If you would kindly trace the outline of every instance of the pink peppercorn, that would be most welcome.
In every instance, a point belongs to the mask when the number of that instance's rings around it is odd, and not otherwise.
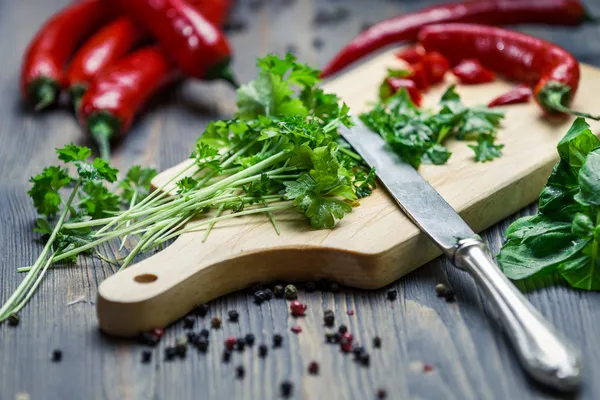
[[[151,331],[152,335],[153,335],[159,338],[160,340],[164,334],[164,329],[162,328],[156,328]]]
[[[423,371],[427,373],[433,371],[434,367],[433,365],[429,364],[427,364],[427,363],[423,365]]]
[[[298,334],[302,332],[302,327],[299,326],[299,325],[295,325],[291,327],[291,331],[297,334]]]
[[[290,308],[292,315],[296,317],[301,316],[305,314],[307,307],[307,305],[299,302],[298,300],[295,300],[290,303]]]
[[[224,343],[226,348],[231,351],[234,347],[237,342],[236,338],[231,336],[227,338]]]
[[[342,334],[341,340],[340,338],[340,343],[342,351],[347,352],[351,352],[353,348],[352,341],[353,343],[353,335],[349,332],[347,331]]]

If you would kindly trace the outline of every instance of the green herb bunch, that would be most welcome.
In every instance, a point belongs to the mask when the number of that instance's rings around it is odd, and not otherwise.
[[[556,148],[561,159],[555,166],[539,198],[539,209],[537,215],[520,218],[511,224],[505,233],[506,241],[498,256],[498,260],[504,272],[510,279],[517,280],[551,274],[560,274],[572,287],[588,290],[600,290],[600,259],[599,254],[600,232],[600,141],[592,132],[583,118],[578,118]]]
[[[382,99],[374,105],[372,110],[360,116],[361,120],[372,130],[382,136],[393,150],[407,162],[417,168],[423,163],[441,165],[446,163],[452,154],[444,144],[451,136],[459,140],[467,140],[476,141],[476,145],[468,146],[475,151],[475,161],[485,162],[501,156],[502,145],[495,144],[497,129],[504,113],[481,106],[475,107],[465,107],[452,84],[443,95],[436,111],[420,109],[412,102],[405,88],[392,96],[382,93]]]
[[[40,215],[37,231],[48,236],[44,250],[33,266],[20,268],[28,273],[22,283],[0,310],[0,322],[19,311],[35,290],[47,269],[59,262],[75,262],[78,254],[94,252],[100,244],[121,239],[121,250],[129,237],[137,238],[133,247],[118,263],[125,269],[139,253],[155,248],[185,232],[205,229],[205,238],[216,223],[223,220],[249,214],[265,214],[279,234],[275,212],[292,209],[304,214],[314,229],[331,228],[358,203],[358,199],[370,195],[375,186],[375,175],[348,146],[339,144],[338,126],[353,124],[347,108],[335,94],[326,94],[318,86],[320,72],[298,62],[291,54],[283,58],[269,55],[257,61],[260,72],[257,79],[239,88],[237,94],[238,110],[233,119],[211,122],[196,144],[189,165],[148,195],[150,181],[156,172],[136,167],[131,169],[114,194],[103,184],[117,181],[117,171],[100,158],[88,163],[89,149],[72,145],[58,150],[59,160],[75,165],[78,176],[71,176],[66,168],[58,166],[49,167],[32,179],[33,187],[29,192]]]

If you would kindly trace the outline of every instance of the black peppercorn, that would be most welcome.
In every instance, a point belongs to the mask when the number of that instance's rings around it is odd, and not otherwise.
[[[377,336],[373,339],[373,346],[376,348],[381,348],[381,343],[382,345],[381,338]]]
[[[260,291],[256,291],[253,296],[254,298],[254,302],[259,305],[266,301],[266,295],[264,291],[262,290],[258,290]]]
[[[365,366],[369,366],[370,362],[370,358],[369,354],[365,353],[362,353],[359,360],[361,364],[361,365]]]
[[[348,329],[345,325],[340,325],[338,329],[338,332],[343,335],[345,333],[349,330]]]
[[[143,344],[150,346],[155,346],[159,343],[160,339],[160,337],[156,335],[151,332],[142,332],[139,337],[139,341]]]
[[[283,340],[283,339],[282,335],[278,334],[274,334],[273,339],[273,346],[274,348],[281,347]]]
[[[186,334],[187,340],[190,344],[195,345],[200,337],[200,335],[196,333],[192,332],[189,332]]]
[[[251,285],[249,290],[251,291],[248,293],[252,294],[258,291],[260,291],[264,290],[264,285],[260,283],[256,283],[252,285]]]
[[[200,335],[207,338],[209,337],[210,331],[208,329],[204,328],[200,331]]]
[[[195,344],[195,345],[199,351],[205,353],[208,349],[209,342],[207,337],[201,335]]]
[[[165,348],[165,360],[167,361],[171,361],[174,359],[177,354],[175,347],[172,347],[170,346]]]
[[[387,391],[383,389],[379,389],[377,392],[377,399],[379,400],[383,400],[387,398]]]
[[[179,341],[175,346],[175,351],[178,357],[179,356],[181,358],[185,358],[187,354],[187,342]]]
[[[150,363],[152,358],[152,352],[149,350],[144,350],[142,353],[142,363]]]
[[[194,313],[199,316],[201,317],[205,317],[208,313],[209,308],[207,304],[200,304],[194,309]]]
[[[243,352],[245,348],[246,342],[245,343],[245,338],[241,337],[236,339],[236,350],[239,352]]]
[[[276,285],[273,290],[274,297],[277,298],[283,298],[284,296],[284,287],[281,285]]]
[[[335,319],[334,312],[331,310],[326,310],[324,314],[324,324],[327,326],[331,327],[334,325]]]
[[[297,288],[293,285],[289,284],[291,285],[287,285],[284,290],[284,294],[285,298],[289,300],[293,300],[297,299]]]
[[[228,363],[230,361],[231,357],[231,351],[226,349],[223,351],[222,360],[224,363]]]
[[[455,293],[451,290],[450,289],[445,293],[444,297],[447,302],[451,302],[455,301]]]
[[[319,371],[319,364],[316,362],[314,361],[310,363],[308,369],[309,374],[314,375],[318,375]]]
[[[262,358],[266,357],[266,356],[268,353],[268,347],[264,344],[260,344],[258,350],[259,348],[259,356]]]
[[[448,289],[444,284],[440,283],[435,286],[435,291],[437,296],[440,297],[444,297]]]
[[[396,289],[389,289],[387,293],[387,296],[388,300],[392,301],[396,299],[398,294]]]
[[[245,375],[245,369],[242,364],[236,367],[236,377],[239,379],[243,379]]]
[[[312,293],[316,291],[316,284],[313,282],[306,282],[305,287],[305,291],[308,293]]]
[[[358,361],[361,357],[365,351],[364,347],[360,346],[355,346],[352,350],[352,351],[354,355],[354,359]]]
[[[280,390],[281,388],[281,395],[286,398],[291,396],[293,391],[293,385],[292,383],[288,381],[284,381],[281,385]]]
[[[219,329],[221,326],[221,319],[218,317],[213,317],[211,321],[211,325],[213,329]]]
[[[195,319],[189,316],[187,316],[183,319],[184,329],[193,329],[193,328],[195,324]]]
[[[255,341],[255,336],[252,334],[247,334],[245,337],[245,341],[248,346],[252,347],[254,345]]]
[[[336,332],[335,334],[334,332],[333,339],[333,343],[337,343],[336,344],[340,342],[342,337],[342,335],[341,334]]]
[[[61,350],[57,349],[54,349],[52,353],[52,362],[59,362],[62,360],[62,356],[63,354]]]
[[[239,318],[239,313],[235,310],[230,310],[229,312],[228,310],[229,321],[234,322],[238,322]]]
[[[327,332],[325,335],[326,344],[327,343],[333,344],[336,343],[335,338],[336,333],[331,332]]]
[[[13,326],[14,327],[19,325],[20,320],[19,316],[15,313],[11,313],[8,318],[8,322],[9,326]]]

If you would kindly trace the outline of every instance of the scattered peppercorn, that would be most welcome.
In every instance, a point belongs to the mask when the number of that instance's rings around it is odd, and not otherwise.
[[[429,372],[433,371],[434,367],[432,364],[425,363],[423,366],[423,370],[425,373],[429,373]]]
[[[261,304],[267,300],[265,292],[262,290],[258,290],[260,291],[256,291],[253,296],[254,296],[254,300],[256,304],[260,305]]]
[[[200,317],[204,317],[208,314],[209,306],[206,304],[204,303],[199,305],[194,309],[194,313]]]
[[[181,358],[185,358],[187,354],[187,340],[183,339],[184,340],[179,339],[176,344],[175,347],[175,351],[177,355]]]
[[[347,313],[347,315],[352,316],[355,314],[354,310],[348,310]]]
[[[396,289],[389,289],[387,293],[387,296],[388,300],[393,301],[396,299],[398,294]]]
[[[283,340],[283,336],[279,334],[274,334],[273,339],[273,346],[274,348],[281,347]]]
[[[255,336],[252,334],[247,334],[245,337],[245,341],[248,346],[252,347],[254,345],[255,341]]]
[[[259,344],[259,356],[262,358],[266,357],[266,356],[268,353],[268,348],[265,344],[261,344],[260,346]]]
[[[268,288],[264,290],[265,299],[266,301],[270,301],[273,297],[273,293],[271,289]]]
[[[175,357],[177,354],[175,347],[170,346],[165,348],[165,360],[168,361],[172,361]]]
[[[335,338],[335,334],[340,335],[336,333],[331,332],[327,332],[325,333],[325,337],[326,343],[328,343],[332,344],[336,343]]]
[[[164,329],[162,328],[156,328],[152,330],[151,333],[159,338],[159,339],[163,337],[164,333]]]
[[[454,302],[456,298],[455,299],[455,295],[454,291],[453,291],[449,289],[446,293],[444,297],[447,302]]]
[[[232,322],[238,322],[239,318],[239,313],[235,310],[230,310],[229,312],[228,310],[229,321]]]
[[[284,296],[284,287],[281,285],[276,285],[273,290],[274,297],[277,298],[283,298]]]
[[[318,375],[319,373],[319,364],[315,361],[314,361],[309,364],[308,369],[309,374],[314,375]]]
[[[387,398],[387,391],[384,389],[379,389],[377,392],[377,399],[379,400],[383,400]]]
[[[260,291],[264,290],[265,286],[261,283],[256,283],[250,286],[250,294],[252,294],[258,291]]]
[[[230,350],[225,349],[223,352],[222,356],[222,360],[224,363],[228,363],[229,362],[231,358],[231,354],[232,354]]]
[[[187,339],[190,344],[195,345],[200,337],[200,335],[196,333],[192,332],[188,332],[186,335]]]
[[[305,291],[308,293],[312,293],[316,291],[316,284],[313,282],[306,282],[305,287]]]
[[[219,329],[221,326],[221,319],[218,317],[213,317],[211,321],[211,325],[213,329]]]
[[[287,285],[284,290],[284,294],[285,298],[289,300],[293,300],[297,299],[297,288],[293,285],[289,284],[291,285]]]
[[[142,363],[150,363],[152,358],[152,352],[149,350],[144,350],[142,353]]]
[[[290,308],[292,315],[296,317],[303,316],[304,316],[307,309],[307,305],[302,303],[297,300],[293,300],[290,304]]]
[[[381,346],[382,342],[380,337],[378,336],[376,336],[373,340],[373,346],[376,348],[381,348]]]
[[[339,342],[342,351],[347,353],[348,352],[352,351],[352,348],[353,336],[350,332],[346,332],[341,335],[341,338]]]
[[[243,352],[245,348],[246,343],[244,338],[241,337],[236,339],[237,340],[236,345],[236,350],[239,352]]]
[[[444,284],[440,283],[435,286],[435,291],[438,297],[444,297],[448,289]]]
[[[183,320],[184,325],[184,329],[193,329],[193,328],[195,324],[195,319],[189,316],[186,316]]]
[[[335,319],[334,312],[331,310],[326,310],[324,314],[324,324],[327,326],[331,327],[334,325]]]
[[[200,335],[207,338],[209,337],[210,331],[208,329],[204,328],[200,331]]]
[[[295,325],[291,327],[290,330],[294,333],[298,334],[302,332],[302,327],[298,325]]]
[[[360,346],[355,346],[352,350],[354,357],[354,359],[358,361],[363,353],[365,353],[365,351],[364,347]]]
[[[231,336],[225,340],[224,344],[227,350],[233,350],[235,345],[237,341],[235,337]]]
[[[284,381],[281,385],[281,395],[286,398],[291,396],[293,391],[293,385],[292,383],[288,381]]]
[[[195,344],[198,350],[201,352],[205,353],[208,349],[209,341],[207,337],[201,335],[197,342]]]
[[[340,325],[338,329],[338,332],[343,335],[345,333],[349,330],[348,329],[346,325]]]
[[[13,313],[9,315],[8,320],[9,326],[18,326],[20,321],[20,320],[19,316],[15,313]]]
[[[61,350],[57,349],[54,349],[52,353],[52,362],[60,362],[62,359],[63,354]]]
[[[236,375],[237,379],[243,379],[245,375],[245,368],[242,366],[244,365],[240,365],[236,367]]]
[[[139,337],[139,340],[141,344],[143,344],[151,346],[155,346],[159,343],[160,339],[160,337],[151,332],[142,332]]]
[[[369,354],[365,353],[364,353],[362,354],[361,354],[360,358],[359,362],[360,360],[361,365],[368,367],[370,364],[370,358]]]

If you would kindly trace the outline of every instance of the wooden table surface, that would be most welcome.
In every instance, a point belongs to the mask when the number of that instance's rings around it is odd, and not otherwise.
[[[398,290],[398,301],[387,301],[385,289],[369,292],[346,289],[337,293],[300,293],[300,299],[309,305],[308,315],[300,322],[305,331],[296,336],[289,331],[295,320],[289,316],[286,302],[279,300],[257,306],[246,293],[231,294],[210,303],[209,317],[198,320],[197,328],[209,325],[210,316],[226,317],[228,309],[237,309],[241,315],[239,324],[225,322],[222,329],[211,332],[211,347],[206,356],[191,350],[186,360],[163,362],[163,348],[185,333],[181,322],[169,328],[150,365],[140,363],[143,347],[131,341],[116,340],[103,335],[98,331],[94,305],[98,283],[114,272],[107,264],[91,258],[71,268],[50,271],[29,305],[20,313],[22,322],[17,328],[0,324],[0,399],[278,399],[280,382],[290,380],[294,385],[294,399],[374,399],[379,388],[387,389],[389,399],[522,399],[565,398],[559,394],[540,389],[524,376],[513,353],[485,301],[469,276],[453,268],[444,258],[433,261],[390,286]],[[69,0],[0,1],[0,209],[0,301],[6,300],[22,278],[15,268],[33,263],[41,248],[32,229],[36,213],[27,194],[29,177],[55,161],[54,148],[69,142],[85,143],[81,131],[67,108],[35,115],[20,103],[18,91],[19,66],[25,46],[41,23]],[[365,24],[434,2],[430,1],[354,0],[268,0],[263,2],[239,0],[233,18],[246,23],[246,29],[230,34],[236,54],[234,69],[242,82],[255,77],[255,56],[294,49],[301,60],[321,66]],[[192,145],[209,120],[228,117],[234,110],[234,94],[225,84],[189,82],[159,96],[115,153],[114,162],[121,170],[137,163],[162,170],[188,157]],[[527,287],[529,299],[550,321],[584,350],[584,388],[573,398],[600,399],[600,339],[600,294],[579,292],[561,286]],[[575,29],[528,27],[522,29],[566,47],[580,60],[600,67],[600,26],[589,25]],[[334,346],[324,344],[322,316],[325,309],[335,310],[336,322],[346,324],[358,342],[365,345],[371,354],[371,366],[363,368]],[[222,342],[228,335],[238,336],[253,332],[258,342],[270,344],[274,333],[284,334],[283,348],[271,350],[265,360],[257,358],[257,348],[234,354],[231,363],[221,363]],[[506,225],[519,216],[535,212],[533,206],[482,234],[495,253],[499,248]],[[345,20],[316,27],[312,22],[319,10],[332,10],[339,6],[350,11]],[[457,302],[450,304],[436,297],[433,286],[442,281],[457,291]],[[61,364],[50,363],[49,353],[59,347],[64,355]],[[322,368],[319,377],[307,374],[307,365],[317,360]],[[585,1],[592,14],[600,15],[600,1]],[[235,367],[245,365],[246,379],[235,379]],[[378,334],[384,341],[381,349],[372,349],[372,339]],[[426,363],[434,369],[425,373]]]

